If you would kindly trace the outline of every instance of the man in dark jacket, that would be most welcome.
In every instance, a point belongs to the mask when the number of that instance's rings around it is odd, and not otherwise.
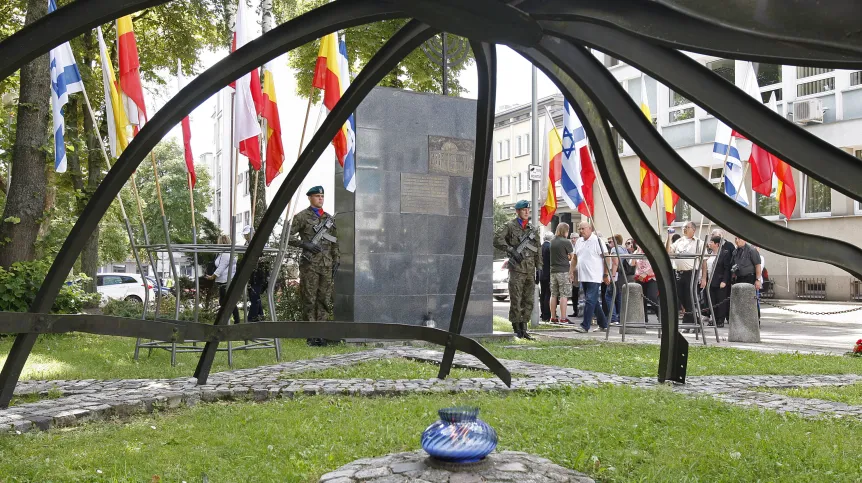
[[[723,327],[729,312],[729,302],[731,279],[731,271],[733,251],[733,244],[729,242],[725,243],[720,235],[713,235],[708,244],[709,248],[716,257],[712,267],[712,279],[709,285],[709,294],[714,310],[714,320],[718,327]]]
[[[551,319],[550,300],[551,295],[550,286],[550,276],[551,272],[550,265],[550,241],[554,235],[549,232],[544,235],[544,242],[542,246],[542,255],[543,265],[540,274],[540,298],[541,320],[547,322]]]

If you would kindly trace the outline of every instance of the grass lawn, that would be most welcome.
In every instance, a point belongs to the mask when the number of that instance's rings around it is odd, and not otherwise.
[[[486,346],[496,357],[506,359],[516,359],[537,363],[631,376],[655,376],[657,372],[659,352],[659,345],[608,343],[581,340],[561,341],[491,343]],[[716,375],[782,375],[837,374],[862,374],[862,358],[839,356],[786,353],[782,354],[764,353],[728,348],[690,344],[687,376]],[[515,344],[543,348],[542,350],[529,350],[509,348]]]
[[[98,379],[191,377],[199,359],[200,353],[189,353],[177,354],[177,365],[171,368],[169,351],[153,350],[152,355],[147,356],[147,350],[142,350],[138,361],[133,361],[134,339],[119,337],[72,333],[72,334],[40,336],[22,372],[21,379],[55,380],[60,379]],[[365,348],[347,346],[307,347],[304,340],[282,340],[282,360],[299,360],[335,354],[365,350]],[[247,368],[276,363],[274,350],[263,349],[233,352],[234,368]],[[0,339],[0,367],[4,363],[14,340],[13,336]],[[212,372],[228,370],[227,352],[220,352],[215,357]]]
[[[801,388],[784,389],[770,388],[762,388],[763,391],[786,395],[791,397],[802,398],[810,398],[826,400],[844,403],[850,405],[862,405],[862,382],[857,384],[842,386],[832,386]]]
[[[188,409],[140,417],[124,423],[105,422],[43,433],[0,436],[0,474],[7,481],[156,481],[199,482],[203,480],[225,482],[264,481],[316,482],[320,475],[356,459],[418,449],[421,431],[436,419],[436,408],[471,403],[482,408],[480,416],[496,428],[500,437],[499,450],[520,450],[545,456],[559,464],[591,474],[599,480],[612,482],[775,481],[859,481],[862,477],[862,447],[858,443],[862,422],[842,420],[804,420],[799,417],[730,406],[708,399],[690,399],[663,389],[645,391],[615,385],[514,395],[480,394],[408,396],[387,398],[307,397],[256,404],[247,402],[204,404]]]
[[[437,377],[439,370],[439,366],[435,364],[396,358],[357,363],[349,366],[299,373],[283,374],[281,379],[349,379],[353,378],[364,379],[391,380],[404,379],[428,379]],[[496,377],[493,373],[486,371],[453,367],[450,372],[449,378],[459,379],[464,378],[491,378]]]

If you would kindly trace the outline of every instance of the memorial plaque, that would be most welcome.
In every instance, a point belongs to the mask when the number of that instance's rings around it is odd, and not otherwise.
[[[429,149],[429,172],[454,176],[472,177],[473,173],[475,145],[473,140],[429,135],[428,137]]]
[[[449,177],[409,173],[401,173],[401,213],[416,213],[449,215]]]

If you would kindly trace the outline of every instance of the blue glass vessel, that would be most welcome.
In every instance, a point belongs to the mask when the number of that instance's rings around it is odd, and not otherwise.
[[[423,433],[421,439],[422,448],[431,456],[440,460],[459,463],[467,463],[476,462],[482,459],[494,450],[498,441],[496,431],[489,425],[478,418],[479,409],[474,407],[453,407],[438,410],[440,420],[429,426]]]

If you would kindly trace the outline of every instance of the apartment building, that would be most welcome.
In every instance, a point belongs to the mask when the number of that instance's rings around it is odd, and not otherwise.
[[[775,94],[779,114],[826,141],[862,160],[862,71],[774,65],[754,63],[763,102]],[[719,189],[722,185],[721,162],[711,155],[718,120],[695,103],[628,65],[602,53],[593,52],[638,104],[644,87],[656,128],[681,157]],[[800,232],[825,236],[860,245],[860,241],[853,234],[862,231],[862,202],[850,198],[793,169],[798,200],[790,220],[779,214],[776,198],[752,193],[750,173],[746,180],[751,210],[766,219]],[[786,257],[763,250],[766,266],[774,282],[776,297],[840,300],[862,300],[862,283],[842,270],[825,264]],[[517,163],[518,157],[504,150],[503,162],[495,162],[495,199],[510,201],[521,187],[511,180],[511,188],[499,180],[518,178],[528,162]],[[688,53],[690,57],[723,78],[741,87],[746,71],[746,62]],[[525,105],[498,113],[495,134],[495,149],[499,141],[512,143],[529,130],[529,120],[523,121],[525,131],[510,126],[508,136],[503,128],[507,119],[517,118],[511,113],[529,113],[530,105]],[[615,209],[605,206],[597,192],[595,224],[604,235],[619,233],[628,236]],[[631,187],[635,193],[639,193],[639,159],[624,138],[615,133],[618,151]],[[710,222],[683,200],[676,205],[674,226],[689,220]],[[663,236],[666,231],[661,195],[652,210],[641,204],[644,212]],[[746,161],[750,153],[750,143],[741,140],[738,144],[741,157]],[[527,198],[529,193],[524,191],[517,198]]]

